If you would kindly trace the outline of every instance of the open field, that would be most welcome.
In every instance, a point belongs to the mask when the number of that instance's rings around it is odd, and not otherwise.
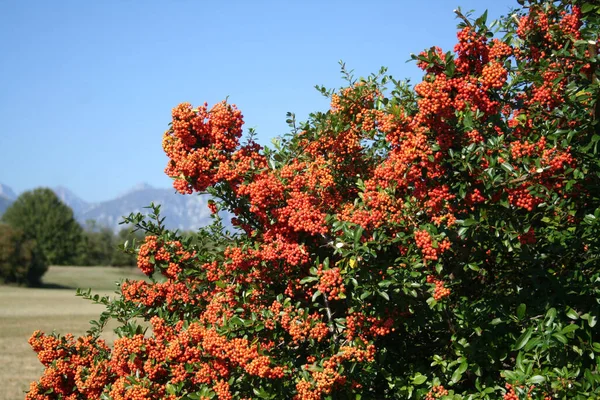
[[[89,327],[89,320],[97,318],[104,308],[100,305],[96,305],[80,297],[75,296],[75,287],[90,288],[102,295],[114,293],[115,282],[123,278],[141,279],[141,275],[138,270],[106,267],[62,267],[52,266],[44,277],[45,285],[52,288],[25,288],[0,286],[0,383],[0,400],[14,400],[23,399],[30,382],[39,378],[43,368],[27,342],[32,333],[37,329],[47,332],[71,333],[81,336]],[[111,342],[115,339],[110,333],[104,337]]]

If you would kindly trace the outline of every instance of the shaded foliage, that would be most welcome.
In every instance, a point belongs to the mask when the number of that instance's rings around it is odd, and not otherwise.
[[[6,224],[0,223],[0,282],[3,283],[36,286],[41,283],[41,278],[47,270],[47,266],[43,262],[37,251],[36,245],[34,241],[26,238],[22,232]]]

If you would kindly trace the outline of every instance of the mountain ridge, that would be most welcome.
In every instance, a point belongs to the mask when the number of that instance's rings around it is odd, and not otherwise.
[[[17,198],[17,196],[13,190],[12,188],[11,188],[7,185],[0,183],[0,198],[4,198],[13,201]]]
[[[171,188],[157,188],[145,183],[140,183],[114,198],[104,201],[92,203],[85,200],[66,187],[62,186],[51,188],[57,196],[62,201],[72,209],[75,217],[82,226],[86,226],[86,221],[95,220],[98,226],[107,227],[116,232],[123,228],[120,222],[131,213],[141,212],[143,215],[149,211],[143,207],[147,207],[152,203],[161,205],[161,216],[165,217],[164,225],[169,229],[184,231],[196,230],[211,223],[210,212],[207,203],[210,197],[206,195],[181,195]],[[4,212],[17,197],[12,189],[7,185],[0,183],[0,215]]]

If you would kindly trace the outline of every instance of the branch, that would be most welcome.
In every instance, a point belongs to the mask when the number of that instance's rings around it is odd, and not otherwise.
[[[330,326],[330,330],[333,334],[333,338],[337,343],[339,335],[339,331],[337,330],[337,326],[333,320],[332,315],[332,313],[329,304],[326,293],[322,294],[324,301],[325,307],[327,314],[328,319]]]
[[[460,9],[456,9],[452,11],[457,15],[458,18],[462,19],[467,26],[471,28],[473,28],[473,26],[466,16],[463,14],[462,13]]]
[[[596,122],[595,133],[600,135],[600,123],[598,123],[598,119],[600,116],[600,100],[596,99],[596,103],[594,109],[592,112],[592,121]],[[595,43],[588,43],[588,50],[590,54],[590,57],[594,57],[598,54],[598,50]],[[592,82],[596,85],[598,82],[598,78],[596,75],[596,64],[591,64],[591,69],[590,73]]]

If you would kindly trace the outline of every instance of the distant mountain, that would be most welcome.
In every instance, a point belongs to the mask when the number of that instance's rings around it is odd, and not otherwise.
[[[146,214],[150,211],[144,208],[153,203],[161,206],[161,216],[165,217],[164,225],[169,229],[188,230],[196,230],[211,223],[210,214],[207,204],[209,197],[205,195],[183,195],[176,193],[174,189],[157,188],[145,183],[137,185],[128,191],[114,199],[97,203],[90,203],[84,200],[65,187],[56,187],[52,189],[59,198],[73,210],[75,218],[85,227],[88,220],[95,220],[97,225],[108,227],[116,232],[124,227],[119,223],[132,212]],[[6,185],[0,183],[0,216],[17,197],[12,189]]]
[[[17,196],[13,190],[8,186],[1,183],[0,184],[0,197],[6,198],[7,199],[13,201],[17,198]]]
[[[83,224],[87,220],[95,220],[99,225],[106,226],[116,231],[124,227],[118,223],[123,220],[123,216],[138,212],[145,214],[150,210],[144,208],[152,203],[161,205],[161,215],[166,217],[164,224],[168,229],[191,230],[196,230],[211,223],[210,212],[207,205],[208,196],[198,195],[183,195],[176,193],[174,189],[155,188],[147,184],[141,184],[115,199],[95,204],[86,211],[80,214],[76,214],[78,220]]]
[[[8,186],[0,183],[0,217],[4,212],[17,197],[14,191]]]
[[[94,205],[87,202],[79,197],[67,188],[60,186],[52,188],[52,189],[57,196],[62,202],[70,206],[76,216],[84,213],[93,207]]]

